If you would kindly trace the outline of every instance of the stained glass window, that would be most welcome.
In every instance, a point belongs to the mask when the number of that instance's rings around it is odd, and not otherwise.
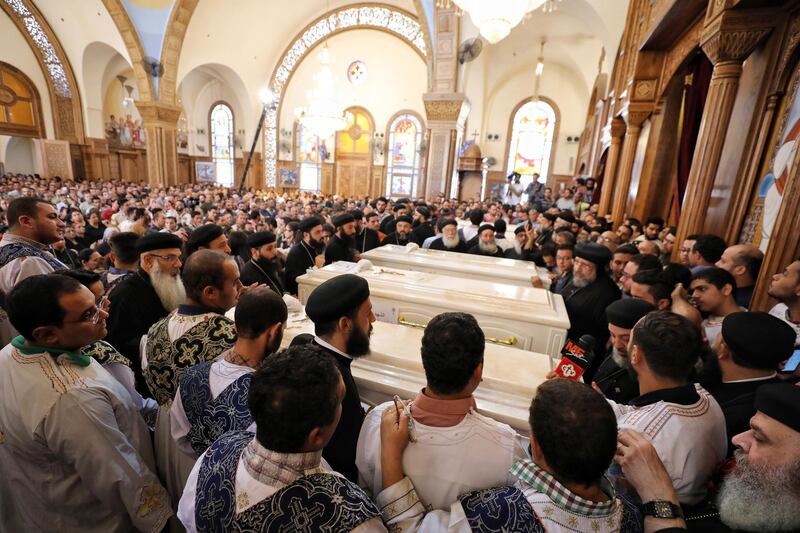
[[[512,130],[509,152],[507,173],[517,172],[522,175],[522,183],[527,186],[530,182],[533,174],[538,173],[543,180],[547,178],[549,169],[550,157],[556,119],[554,110],[548,103],[541,101],[530,101],[521,106],[513,117]]]
[[[422,126],[418,118],[410,114],[404,114],[395,118],[390,127],[389,140],[389,158],[387,170],[387,176],[386,195],[396,197],[412,197],[416,196],[418,182],[420,171],[420,150],[422,142]]]
[[[296,132],[296,140],[297,144],[296,151],[300,174],[299,186],[301,190],[315,191],[319,191],[321,187],[322,162],[325,158],[323,153],[324,145],[321,145],[319,137],[310,130],[304,127],[298,121]]]
[[[233,114],[231,108],[225,104],[219,103],[212,108],[211,115],[211,134],[212,158],[215,165],[217,183],[232,187],[234,179],[234,131]]]

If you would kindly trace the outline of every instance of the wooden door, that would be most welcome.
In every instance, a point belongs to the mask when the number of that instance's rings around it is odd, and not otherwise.
[[[369,183],[372,172],[372,136],[374,129],[374,123],[369,112],[362,108],[349,108],[346,112],[348,124],[342,131],[337,132],[336,145],[336,159],[334,183],[334,193],[345,197],[356,196],[363,196],[369,194]]]

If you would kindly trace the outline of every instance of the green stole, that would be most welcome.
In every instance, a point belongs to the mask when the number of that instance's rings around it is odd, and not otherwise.
[[[78,352],[69,351],[59,348],[31,345],[26,345],[24,336],[20,335],[11,340],[11,345],[24,355],[36,355],[44,352],[49,354],[56,360],[60,355],[65,354],[69,357],[72,362],[82,367],[86,367],[90,365],[91,361],[91,357]]]

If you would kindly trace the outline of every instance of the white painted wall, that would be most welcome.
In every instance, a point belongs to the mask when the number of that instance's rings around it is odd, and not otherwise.
[[[545,68],[540,87],[540,95],[549,98],[555,102],[560,114],[560,123],[558,127],[558,136],[555,140],[555,159],[551,163],[551,172],[557,174],[572,174],[574,168],[570,164],[570,159],[577,156],[578,144],[568,144],[565,137],[579,135],[584,126],[585,113],[589,95],[588,91],[574,72],[556,64],[548,64]],[[479,141],[484,157],[495,157],[498,163],[489,170],[506,171],[504,164],[508,142],[508,130],[514,108],[521,102],[532,95],[535,77],[532,69],[525,69],[498,81],[491,91],[487,94],[483,124],[480,128],[483,142]],[[487,134],[500,134],[499,141],[485,142]],[[477,127],[474,117],[470,116],[470,132]]]
[[[46,138],[54,138],[54,132],[52,111],[48,86],[36,57],[25,39],[19,31],[13,21],[2,11],[0,15],[0,50],[0,61],[10,64],[20,70],[31,79],[38,91],[41,100],[45,126]]]
[[[364,107],[372,114],[377,132],[385,132],[390,118],[399,111],[409,109],[417,112],[424,120],[425,114],[422,97],[427,88],[427,73],[426,64],[418,53],[403,41],[392,35],[376,30],[357,30],[336,35],[327,41],[330,50],[336,61],[332,66],[337,96],[343,108],[354,106]],[[298,66],[285,92],[280,119],[280,128],[290,129],[295,119],[295,108],[308,106],[308,92],[313,86],[313,77],[321,66],[318,57],[321,47],[316,47]],[[354,86],[347,79],[347,67],[356,59],[367,63],[368,73],[366,81],[362,85]]]

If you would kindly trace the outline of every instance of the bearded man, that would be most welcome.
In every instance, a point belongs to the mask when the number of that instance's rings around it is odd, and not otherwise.
[[[495,227],[491,224],[484,224],[479,227],[477,238],[477,243],[469,249],[468,253],[478,255],[494,257],[504,257],[503,250],[497,245],[495,235]]]
[[[390,233],[382,240],[381,245],[391,244],[403,246],[411,242],[411,237],[413,221],[411,217],[407,215],[402,215],[393,220],[394,223],[395,231]]]
[[[356,483],[358,475],[356,464],[356,448],[365,413],[360,400],[357,384],[353,378],[350,367],[353,359],[368,355],[370,351],[370,336],[372,332],[372,323],[376,320],[370,300],[369,285],[364,278],[351,274],[346,274],[332,278],[320,285],[310,294],[306,306],[306,313],[315,324],[315,335],[313,343],[323,348],[335,361],[343,379],[346,391],[342,406],[341,418],[335,432],[323,451],[323,457],[333,469]]]
[[[321,217],[315,215],[304,219],[299,223],[298,231],[302,232],[302,240],[293,245],[288,254],[285,266],[285,287],[290,294],[296,295],[298,291],[297,278],[306,273],[307,269],[315,267],[321,268],[324,264],[323,226],[324,222]]]
[[[436,224],[441,234],[439,238],[434,239],[431,243],[429,249],[434,250],[447,251],[465,253],[467,250],[465,243],[459,238],[457,222],[453,219],[442,219]]]
[[[253,284],[266,285],[280,296],[285,292],[280,269],[280,264],[277,253],[276,235],[270,231],[260,231],[248,236],[247,245],[250,250],[251,258],[244,266],[241,272],[241,281],[243,285],[248,286]]]
[[[136,244],[136,248],[140,255],[139,270],[119,283],[109,296],[110,300],[107,341],[122,354],[129,359],[136,378],[136,388],[145,398],[151,397],[143,376],[139,349],[142,337],[153,324],[178,307],[185,300],[186,294],[180,275],[182,241],[177,235],[158,232],[141,237]]]
[[[355,258],[355,247],[356,223],[353,215],[347,212],[334,216],[332,221],[335,229],[335,233],[331,238],[325,249],[325,265],[340,261],[354,262]]]

